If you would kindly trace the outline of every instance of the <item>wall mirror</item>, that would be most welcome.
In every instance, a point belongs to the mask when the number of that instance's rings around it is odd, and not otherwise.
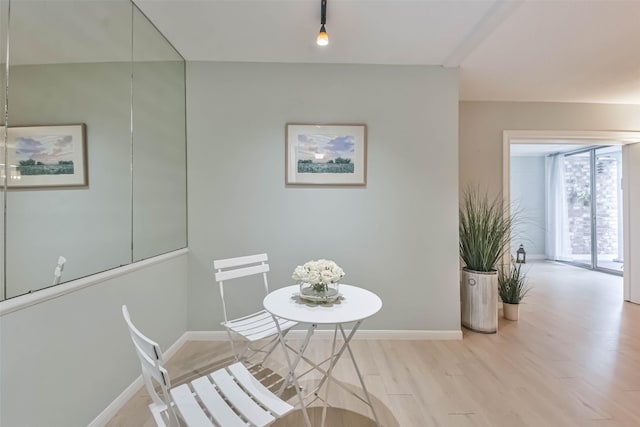
[[[0,212],[4,213],[4,207],[6,194],[5,153],[6,145],[5,141],[6,135],[6,127],[4,126],[6,115],[6,96],[7,50],[8,20],[8,1],[0,0]],[[5,258],[4,253],[5,232],[4,223],[0,225],[0,301],[5,298],[5,270],[4,262]]]
[[[138,9],[134,7],[133,22],[133,193],[133,260],[136,261],[186,246],[186,155],[185,132],[186,126],[185,103],[185,64],[182,58],[153,25]]]
[[[2,200],[4,212],[2,298],[10,298],[121,266],[186,246],[185,68],[183,59],[131,1],[37,1],[11,0],[1,2],[3,66],[2,103],[7,126],[3,126],[3,175]],[[58,279],[55,273],[58,262],[64,262]]]

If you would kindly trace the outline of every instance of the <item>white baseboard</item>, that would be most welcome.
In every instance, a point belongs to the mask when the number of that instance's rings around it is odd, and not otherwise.
[[[90,427],[102,427],[106,425],[129,400],[144,386],[144,382],[142,376],[140,375],[110,404],[87,426]],[[169,359],[174,356],[181,347],[188,341],[187,336],[188,332],[180,336],[163,354],[165,359]]]
[[[228,336],[226,331],[187,331],[184,335],[187,341],[224,341],[228,340]]]
[[[462,340],[463,335],[461,330],[359,330],[354,337],[354,339],[387,340]]]
[[[422,330],[359,330],[353,338],[355,340],[361,340],[365,339],[372,340],[462,340],[462,330],[446,330],[442,331]],[[226,341],[228,338],[226,331],[189,331],[184,334],[186,341]],[[318,329],[314,334],[315,337],[322,339],[331,339],[333,335],[333,329]],[[297,329],[289,332],[288,337],[295,339],[304,339],[307,332],[302,329]]]
[[[359,330],[353,338],[355,340],[457,340],[462,340],[462,330],[454,330],[434,331],[430,330]],[[138,376],[121,394],[90,423],[87,427],[104,427],[117,413],[144,385],[142,376]],[[170,359],[188,341],[226,341],[228,337],[226,331],[187,331],[174,342],[164,353],[165,359]],[[324,329],[318,330],[313,334],[320,339],[331,339],[333,335],[333,330]],[[306,334],[306,330],[298,329],[289,332],[288,337],[295,339],[303,339]]]
[[[141,375],[140,375],[110,404],[90,423],[89,422],[88,427],[104,427],[118,412],[144,385],[144,382]]]

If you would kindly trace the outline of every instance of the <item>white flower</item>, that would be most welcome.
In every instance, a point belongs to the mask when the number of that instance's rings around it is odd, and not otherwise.
[[[311,270],[308,275],[307,278],[308,283],[312,284],[313,285],[319,284],[321,281],[321,277],[317,270]]]
[[[302,266],[297,266],[294,271],[292,277],[294,280],[299,281],[306,281],[307,279],[308,273],[306,269]]]
[[[342,278],[345,274],[341,267],[334,265],[334,266],[331,270],[334,275],[337,276],[338,279]]]
[[[343,270],[334,261],[323,259],[307,261],[303,266],[297,266],[292,274],[292,278],[297,281],[302,282],[311,283],[312,285],[337,283],[345,274]]]
[[[339,277],[334,274],[331,270],[327,269],[321,271],[320,275],[323,283],[327,284],[332,283],[333,283],[339,279]]]
[[[321,259],[317,261],[317,263],[318,269],[323,270],[328,268],[329,266],[330,261],[328,261],[324,259]]]

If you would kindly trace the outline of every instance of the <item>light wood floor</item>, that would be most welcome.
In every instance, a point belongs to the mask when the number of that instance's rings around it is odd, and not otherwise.
[[[533,289],[521,307],[520,320],[512,323],[501,318],[498,334],[486,335],[465,331],[463,341],[401,341],[353,340],[352,346],[382,423],[386,427],[469,426],[541,427],[640,426],[640,306],[622,302],[622,278],[554,263],[540,262],[526,265]],[[188,342],[168,365],[175,385],[219,366],[229,354],[226,342]],[[329,400],[331,404],[327,426],[371,427],[375,425],[366,406],[334,385]],[[146,393],[141,390],[111,421],[108,426],[146,427],[154,425],[148,410]],[[338,380],[353,390],[361,390],[346,356],[335,369]],[[273,427],[302,426],[300,412],[296,411],[275,423]],[[313,359],[328,353],[330,341],[315,340],[310,348]],[[285,373],[283,355],[275,355],[268,366],[276,372]],[[317,380],[310,378],[301,384],[309,389]],[[318,411],[311,415],[319,421]]]

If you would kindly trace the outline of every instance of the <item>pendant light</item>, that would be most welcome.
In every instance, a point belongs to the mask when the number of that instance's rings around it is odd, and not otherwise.
[[[317,36],[316,43],[320,46],[326,46],[329,42],[329,38],[327,34],[325,29],[326,19],[326,14],[327,0],[321,0],[321,26],[319,34]]]

